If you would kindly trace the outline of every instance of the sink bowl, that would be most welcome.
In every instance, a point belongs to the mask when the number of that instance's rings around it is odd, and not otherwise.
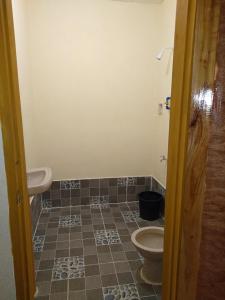
[[[52,171],[50,168],[46,167],[44,168],[38,168],[32,169],[27,171],[27,176],[28,192],[29,196],[34,196],[34,195],[42,193],[48,190],[50,187],[52,183]]]

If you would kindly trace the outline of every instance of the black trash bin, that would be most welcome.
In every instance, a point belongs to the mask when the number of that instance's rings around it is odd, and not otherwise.
[[[158,193],[150,191],[146,191],[139,194],[139,204],[140,216],[142,219],[152,221],[157,219],[161,217],[163,206],[164,199],[162,195]]]

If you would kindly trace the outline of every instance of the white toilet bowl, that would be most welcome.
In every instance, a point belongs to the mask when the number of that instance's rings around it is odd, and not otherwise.
[[[144,257],[144,263],[140,270],[140,275],[144,282],[148,284],[161,285],[162,283],[162,268],[163,248],[164,232],[164,228],[160,227],[153,227],[144,227],[133,232],[131,236],[131,239],[134,245],[142,256]]]

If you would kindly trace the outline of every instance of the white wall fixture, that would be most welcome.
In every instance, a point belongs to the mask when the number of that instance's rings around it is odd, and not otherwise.
[[[38,168],[32,169],[27,172],[27,178],[28,190],[29,196],[33,196],[44,192],[48,190],[50,187],[52,183],[52,171],[50,168],[46,167],[42,168]]]
[[[165,53],[165,51],[173,51],[174,48],[172,47],[165,47],[167,48],[162,48],[158,54],[156,55],[156,59],[160,61],[161,61]]]

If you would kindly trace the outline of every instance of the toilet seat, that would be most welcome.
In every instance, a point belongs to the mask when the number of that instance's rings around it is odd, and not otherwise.
[[[163,253],[163,248],[164,232],[164,228],[162,227],[148,226],[150,227],[144,227],[137,230],[132,233],[131,238],[132,241],[137,248],[147,251],[155,253]]]

